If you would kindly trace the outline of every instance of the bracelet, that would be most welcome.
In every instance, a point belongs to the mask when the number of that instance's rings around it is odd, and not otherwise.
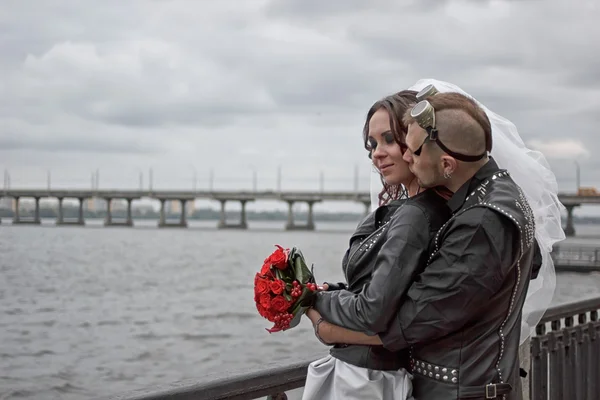
[[[321,337],[319,334],[319,325],[325,320],[321,317],[320,317],[315,324],[314,329],[315,335],[319,341],[323,344],[327,346],[331,344],[325,342]]]

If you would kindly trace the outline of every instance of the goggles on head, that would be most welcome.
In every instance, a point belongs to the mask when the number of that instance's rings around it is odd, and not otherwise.
[[[421,145],[413,154],[419,156],[424,145],[428,141],[434,142],[445,152],[449,155],[459,160],[467,162],[473,162],[478,161],[487,155],[487,151],[475,156],[458,153],[447,148],[440,140],[436,126],[436,119],[435,110],[431,104],[426,99],[431,96],[432,96],[440,92],[431,84],[421,90],[416,97],[419,102],[412,108],[410,114],[412,118],[414,118],[418,125],[427,132],[427,136]]]

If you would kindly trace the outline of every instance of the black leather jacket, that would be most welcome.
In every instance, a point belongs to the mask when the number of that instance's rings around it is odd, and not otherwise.
[[[426,264],[430,245],[437,231],[450,216],[450,211],[445,200],[433,190],[428,190],[407,200],[395,201],[388,206],[380,207],[360,224],[350,240],[350,245],[343,261],[343,268],[347,281],[347,290],[338,290],[318,293],[315,302],[315,307],[326,321],[358,331],[375,333],[385,330],[395,316],[401,299],[415,277]],[[331,355],[341,360],[360,367],[381,370],[396,370],[410,365],[407,350],[391,351],[381,346],[350,345],[338,344],[331,349]]]
[[[518,351],[520,335],[522,308],[534,266],[534,257],[537,247],[534,243],[534,216],[521,190],[512,180],[507,172],[499,169],[491,159],[448,203],[454,214],[436,236],[428,265],[411,286],[402,302],[397,315],[386,331],[379,334],[385,347],[395,351],[410,348],[415,399],[468,399],[501,398],[508,400],[522,400],[522,392],[520,384]]]

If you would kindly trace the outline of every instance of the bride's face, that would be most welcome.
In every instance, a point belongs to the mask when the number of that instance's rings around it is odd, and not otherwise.
[[[390,122],[389,114],[386,109],[382,108],[373,114],[369,122],[369,130],[368,139],[371,156],[374,166],[378,169],[384,180],[389,185],[405,185],[407,188],[414,176],[410,170],[406,161],[402,158],[406,147],[397,143]]]

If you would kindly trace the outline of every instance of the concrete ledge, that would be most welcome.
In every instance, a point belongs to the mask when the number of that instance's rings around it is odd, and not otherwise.
[[[162,222],[164,223],[159,222],[158,225],[159,228],[187,228],[188,226],[187,222],[182,222],[184,223],[178,222]]]
[[[64,220],[62,221],[57,221],[56,224],[58,226],[70,225],[83,226],[85,225],[85,221],[73,220]]]
[[[244,230],[248,229],[248,227],[247,223],[227,223],[219,222],[217,226],[218,229],[237,229]]]
[[[285,229],[285,230],[292,231],[314,231],[315,229],[315,225],[313,224],[300,225],[298,224],[286,224]]]
[[[12,224],[15,225],[40,225],[42,221],[38,220],[28,220],[30,219],[24,220],[17,220],[13,219]]]
[[[133,225],[133,221],[111,221],[109,222],[105,221],[104,224],[104,226],[108,226],[127,227],[132,227]]]

